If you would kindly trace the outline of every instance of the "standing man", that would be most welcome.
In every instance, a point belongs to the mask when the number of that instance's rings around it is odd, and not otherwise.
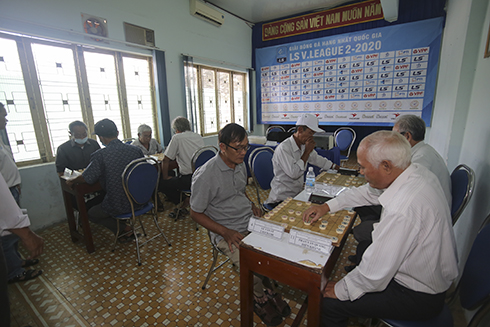
[[[163,152],[162,146],[158,143],[156,139],[152,138],[152,131],[151,127],[145,124],[143,124],[138,127],[138,140],[133,141],[131,145],[139,147],[143,152],[144,155],[151,155]]]
[[[314,150],[316,145],[313,139],[313,135],[317,132],[324,132],[318,125],[318,118],[311,114],[302,114],[299,118],[296,124],[297,128],[295,133],[277,146],[272,159],[273,164],[274,176],[271,182],[271,190],[266,203],[274,207],[288,197],[294,197],[302,191],[304,180],[304,174],[308,163],[316,166],[324,170],[333,169],[339,169],[339,166],[333,163],[329,160],[321,156]]]
[[[105,226],[116,235],[118,228],[118,222],[113,217],[120,214],[131,212],[131,207],[123,188],[122,183],[122,174],[126,166],[133,160],[144,157],[141,149],[121,142],[118,138],[118,131],[114,121],[107,119],[103,119],[95,124],[94,130],[100,141],[105,147],[92,154],[90,163],[83,173],[75,179],[67,181],[67,185],[71,186],[75,183],[84,183],[93,184],[100,181],[102,187],[106,194],[101,204],[93,206],[88,212],[89,221]],[[122,242],[130,242],[134,237],[134,235],[118,239]],[[127,225],[123,232],[127,232],[131,229]],[[137,206],[135,210],[140,209]]]
[[[172,128],[175,132],[170,142],[166,148],[162,165],[162,182],[159,188],[167,197],[167,199],[175,204],[180,202],[180,190],[189,190],[191,186],[192,170],[191,160],[194,153],[199,149],[204,146],[203,138],[198,134],[191,131],[190,123],[185,117],[179,116],[172,121]],[[179,168],[179,176],[168,176],[169,165],[172,160],[176,160]]]
[[[0,172],[3,176],[15,200],[19,205],[20,201],[20,195],[21,191],[20,187],[21,179],[20,173],[15,163],[10,147],[4,144],[0,137]],[[8,120],[6,119],[7,113],[5,106],[0,102],[0,130],[5,130]]]
[[[243,161],[249,146],[247,134],[243,127],[232,122],[219,131],[218,138],[220,152],[197,170],[192,177],[191,214],[192,219],[210,231],[211,240],[238,268],[240,263],[239,256],[239,243],[248,233],[247,228],[251,215],[261,216],[263,212],[248,199],[245,192],[247,181],[247,171]],[[282,323],[282,317],[288,316],[291,310],[286,302],[278,295],[274,293],[270,287],[264,292],[265,285],[260,277],[254,276],[254,296],[255,302],[254,311],[267,325],[274,326]]]
[[[56,168],[58,175],[62,176],[66,167],[71,170],[76,170],[85,169],[90,162],[90,155],[100,149],[100,146],[96,140],[88,138],[87,132],[88,130],[86,124],[81,121],[72,121],[69,125],[70,140],[69,140],[58,147],[56,157]]]
[[[359,145],[357,156],[361,172],[365,177],[368,184],[349,190],[320,206],[312,207],[305,211],[302,219],[315,221],[328,212],[335,212],[346,207],[368,205],[382,205],[381,220],[372,233],[372,243],[367,249],[360,264],[337,283],[331,281],[326,285],[322,307],[322,327],[345,327],[349,317],[368,317],[407,320],[428,320],[439,314],[444,304],[445,293],[458,274],[456,247],[446,198],[436,176],[425,167],[410,162],[410,144],[401,134],[391,131],[378,131],[364,138]]]

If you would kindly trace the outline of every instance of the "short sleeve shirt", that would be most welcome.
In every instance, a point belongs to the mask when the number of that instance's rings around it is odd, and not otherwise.
[[[152,155],[157,153],[161,153],[163,150],[162,146],[158,143],[156,139],[152,138],[150,141],[149,145],[149,149],[146,149],[146,148],[137,138],[134,142],[133,141],[131,145],[136,146],[142,150],[144,155]]]
[[[100,146],[96,140],[92,139],[88,139],[86,143],[81,147],[76,144],[72,138],[58,147],[56,157],[56,168],[57,172],[63,172],[67,168],[73,170],[77,170],[86,168],[90,162],[91,154],[100,149]]]
[[[191,160],[194,152],[204,146],[204,142],[202,137],[198,134],[191,131],[187,131],[182,133],[178,133],[173,136],[165,151],[165,156],[172,160],[176,160],[179,167],[180,173],[183,175],[188,175],[193,173],[192,170]]]
[[[242,233],[247,231],[248,223],[250,218],[253,214],[251,204],[245,193],[247,178],[247,171],[244,163],[239,164],[233,169],[226,165],[218,153],[215,157],[211,159],[194,173],[192,181],[190,205],[192,210],[199,213],[203,213],[216,222],[228,228]],[[211,239],[216,244],[223,238],[219,235],[211,232]]]
[[[0,171],[4,178],[9,188],[17,185],[21,183],[21,178],[20,173],[15,163],[13,156],[11,152],[10,147],[6,146],[0,139]]]
[[[139,148],[123,143],[120,140],[116,139],[109,143],[106,147],[94,152],[91,157],[91,162],[82,174],[85,180],[89,184],[93,184],[100,180],[102,188],[107,192],[102,203],[102,209],[107,213],[114,216],[131,211],[131,207],[123,188],[121,176],[126,166],[133,160],[144,157],[143,153]]]

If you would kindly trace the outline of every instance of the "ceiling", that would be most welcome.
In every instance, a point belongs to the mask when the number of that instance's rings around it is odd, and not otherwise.
[[[310,11],[329,9],[346,3],[353,2],[353,0],[205,0],[205,2],[212,4],[249,22],[256,23],[273,20]]]

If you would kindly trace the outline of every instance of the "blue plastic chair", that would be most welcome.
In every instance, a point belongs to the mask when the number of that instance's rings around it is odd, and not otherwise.
[[[341,152],[346,152],[346,156],[341,154],[341,163],[348,160],[352,146],[356,138],[356,134],[354,130],[352,128],[346,127],[341,127],[334,132],[335,145],[339,148]]]
[[[490,220],[488,216],[484,225],[478,234],[473,244],[467,260],[460,280],[454,292],[450,297],[450,301],[454,301],[457,295],[459,295],[461,306],[467,310],[477,310],[470,321],[467,327],[476,327],[490,312],[490,225],[486,224]],[[426,321],[409,321],[383,320],[387,325],[395,327],[449,327],[453,326],[453,320],[448,305],[445,304],[444,309],[436,318]]]
[[[271,187],[271,182],[274,176],[273,169],[272,159],[274,152],[273,148],[267,147],[258,147],[250,154],[248,162],[257,192],[257,198],[260,206],[267,211],[274,209],[270,205],[264,204],[260,197],[260,189],[265,190],[269,190]]]
[[[198,168],[204,164],[209,160],[215,156],[218,150],[215,146],[205,146],[195,151],[191,159],[191,166],[193,172]],[[180,204],[178,208],[177,213],[175,217],[175,221],[179,220],[179,216],[183,208],[182,206],[185,195],[190,197],[191,193],[190,189],[186,190],[181,190],[180,195]],[[198,226],[196,222],[196,230],[198,230]]]
[[[116,234],[112,251],[114,251],[118,238],[123,236],[134,235],[136,244],[138,263],[141,266],[140,247],[159,236],[163,237],[170,247],[171,245],[158,223],[157,208],[156,209],[158,184],[160,173],[160,166],[156,159],[151,158],[142,158],[136,159],[128,164],[122,174],[122,185],[131,206],[131,212],[115,216],[115,219],[121,221],[127,221],[132,230],[121,235],[119,228],[120,222],[118,225],[118,229]],[[151,213],[154,223],[159,233],[147,240],[141,243],[136,230],[141,228],[145,236],[147,235],[140,216],[149,212]],[[140,226],[136,227],[136,219],[138,220]],[[154,201],[152,202],[152,195],[155,195]]]
[[[473,170],[466,165],[462,164],[456,167],[451,174],[451,182],[452,204],[451,208],[452,224],[454,225],[457,221],[461,215],[463,211],[469,202],[473,193],[475,182],[475,174]]]

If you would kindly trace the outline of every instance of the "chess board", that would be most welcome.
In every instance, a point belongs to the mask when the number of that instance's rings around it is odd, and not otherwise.
[[[343,175],[339,173],[328,173],[325,171],[319,174],[316,178],[316,183],[325,183],[335,185],[350,187],[358,187],[362,185],[367,184],[365,178],[361,176],[355,176]]]
[[[283,224],[287,224],[286,231],[287,233],[293,227],[311,231],[322,234],[331,238],[333,246],[339,246],[345,234],[350,223],[355,219],[356,215],[355,211],[342,210],[334,213],[328,213],[316,221],[308,225],[303,222],[302,217],[304,211],[312,205],[316,205],[309,202],[295,200],[288,198],[271,211],[265,214],[263,218]]]

